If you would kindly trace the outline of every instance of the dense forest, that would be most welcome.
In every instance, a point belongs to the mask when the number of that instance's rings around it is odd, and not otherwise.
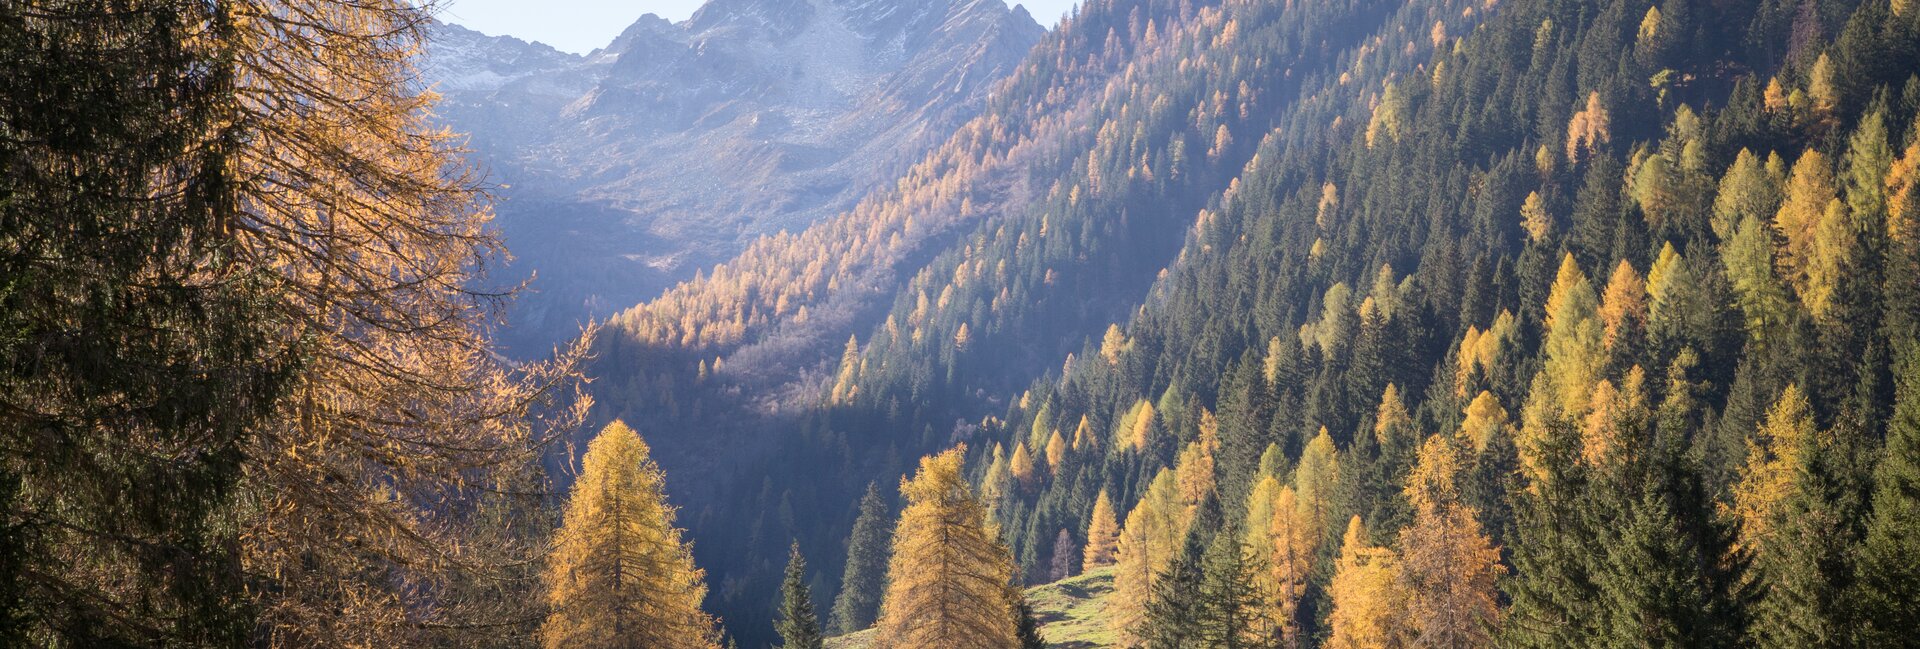
[[[412,72],[429,9],[396,0],[41,0],[0,7],[0,239],[0,646],[978,647],[1884,647],[1920,645],[1920,8],[1908,0],[1087,0],[999,83],[981,113],[847,213],[753,243],[744,254],[611,319],[543,362],[512,363],[494,352],[499,308],[516,290],[486,280],[499,255],[482,174],[433,118],[433,93]],[[1060,585],[1089,599],[1063,611]]]
[[[1205,553],[1223,533],[1240,537],[1258,636],[1286,644],[1395,644],[1885,644],[1904,637],[1894,594],[1910,537],[1909,354],[1915,272],[1910,239],[1920,21],[1901,3],[1742,2],[1250,3],[1090,2],[1046,39],[980,117],[890,191],[805,233],[763,241],[738,260],[612,321],[594,370],[602,409],[697,446],[686,454],[732,462],[732,481],[702,480],[685,500],[725,617],[768,620],[790,538],[816,558],[813,588],[838,593],[829,626],[852,632],[878,618],[892,482],[919,455],[967,442],[966,474],[1015,560],[1018,582],[1035,585],[1117,562],[1110,615],[1124,645],[1215,646],[1154,623],[1205,618],[1196,611],[1153,613],[1225,579]],[[762,460],[715,454],[725,444],[765,449]],[[1213,499],[1221,516],[1195,517]]]

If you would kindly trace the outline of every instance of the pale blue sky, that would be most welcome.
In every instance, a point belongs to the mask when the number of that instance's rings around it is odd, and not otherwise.
[[[440,18],[490,35],[510,35],[524,40],[539,41],[565,51],[583,53],[605,45],[643,14],[654,13],[674,21],[685,20],[705,0],[440,0]],[[1008,5],[1024,4],[1037,21],[1050,28],[1079,0],[1009,0]]]

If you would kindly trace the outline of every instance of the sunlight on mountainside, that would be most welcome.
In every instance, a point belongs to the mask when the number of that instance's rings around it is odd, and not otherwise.
[[[0,4],[0,581],[0,647],[639,649],[1306,649],[1657,647],[1828,649],[1912,646],[1920,608],[1920,39],[1915,0],[1087,0],[1059,22],[992,0],[685,0],[674,15],[604,18],[519,2],[541,20],[474,30],[409,0],[23,0]],[[561,49],[516,37],[552,27],[605,42]]]

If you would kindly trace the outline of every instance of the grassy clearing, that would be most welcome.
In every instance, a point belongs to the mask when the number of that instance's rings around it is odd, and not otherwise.
[[[1103,609],[1105,598],[1112,591],[1113,577],[1112,568],[1103,568],[1080,576],[1027,589],[1027,596],[1041,625],[1041,631],[1051,647],[1058,649],[1096,649],[1115,646],[1116,634],[1108,624]],[[828,639],[826,645],[828,649],[867,649],[873,640],[874,630],[868,630]]]

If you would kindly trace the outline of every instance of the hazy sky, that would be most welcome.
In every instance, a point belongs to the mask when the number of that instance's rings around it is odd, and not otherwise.
[[[605,45],[643,14],[654,13],[674,21],[685,20],[705,0],[441,0],[440,18],[491,35],[509,35],[526,40],[542,42],[562,50],[583,53]],[[1049,28],[1079,0],[1009,0],[1008,5],[1025,4],[1036,20]]]

